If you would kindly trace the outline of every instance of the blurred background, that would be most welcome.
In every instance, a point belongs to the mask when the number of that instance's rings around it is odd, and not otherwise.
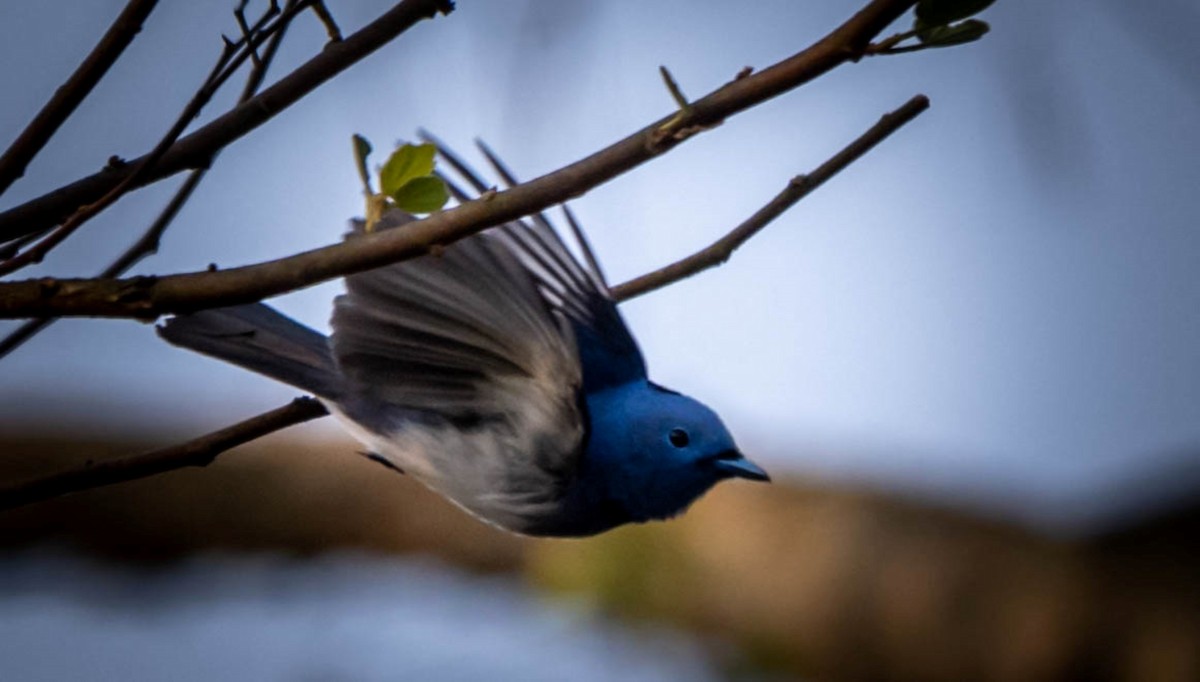
[[[622,306],[656,380],[712,404],[748,451],[776,475],[776,485],[724,484],[681,519],[583,541],[529,541],[491,531],[404,479],[363,461],[331,421],[318,421],[223,455],[216,464],[0,514],[0,677],[7,679],[607,679],[1200,680],[1200,555],[1196,530],[1200,497],[1200,231],[1200,139],[1199,10],[1184,0],[1163,0],[1151,10],[1116,1],[1001,2],[983,14],[993,32],[973,45],[861,61],[750,111],[572,203],[613,282],[636,276],[707,245],[915,93],[928,94],[932,108],[758,235],[724,266]],[[477,162],[471,140],[482,137],[525,179],[548,172],[629,134],[672,109],[656,67],[667,64],[688,96],[701,97],[748,65],[761,69],[801,49],[849,16],[862,2],[462,2],[452,15],[423,23],[226,150],[140,274],[250,263],[333,242],[363,207],[348,140],[359,132],[384,149],[424,126]],[[122,321],[63,320],[0,363],[0,476],[10,481],[190,438],[287,401],[294,390],[159,342],[148,325]],[[110,74],[0,202],[6,209],[102,167],[111,154],[135,158],[156,143],[213,64],[221,33],[237,34],[230,3],[163,3]],[[124,3],[5,3],[0,25],[0,144],[13,138],[97,41]],[[27,276],[92,274],[146,228],[173,191],[180,177],[128,196]],[[285,74],[324,45],[323,28],[306,16],[292,25],[270,76]],[[334,283],[272,301],[297,319],[325,330]],[[391,6],[367,0],[328,5],[347,35]],[[204,112],[215,116],[237,96],[233,85]]]

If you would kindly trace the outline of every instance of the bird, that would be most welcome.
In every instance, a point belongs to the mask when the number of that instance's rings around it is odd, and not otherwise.
[[[172,316],[156,328],[165,341],[236,365],[314,394],[367,450],[362,454],[395,472],[411,476],[484,522],[524,536],[588,537],[623,525],[675,518],[718,482],[733,478],[769,482],[769,473],[742,454],[720,417],[702,402],[650,381],[642,353],[624,321],[583,232],[570,212],[565,212],[587,263],[581,263],[543,214],[490,229],[405,261],[344,277],[345,292],[335,298],[328,337],[260,302]],[[480,194],[490,189],[469,166],[439,142],[438,151]],[[393,207],[371,230],[402,229],[416,217]],[[509,186],[516,181],[492,151],[480,142],[480,149]],[[360,239],[368,227],[354,220],[346,239]],[[460,203],[471,198],[439,171]]]

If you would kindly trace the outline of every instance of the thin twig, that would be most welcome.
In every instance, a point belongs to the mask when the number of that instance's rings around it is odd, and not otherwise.
[[[83,467],[36,479],[0,487],[0,510],[21,506],[84,490],[135,480],[186,467],[203,467],[213,462],[218,455],[232,448],[285,428],[326,415],[328,411],[317,399],[303,396],[286,405],[184,443],[134,456],[87,464]]]
[[[664,136],[677,132],[688,119],[691,113],[691,105],[671,73],[665,65],[660,65],[659,70],[662,79],[678,108],[678,112],[658,128],[658,136]]]
[[[29,244],[42,237],[48,231],[34,232],[0,246],[0,259],[6,260],[19,252]]]
[[[104,278],[116,277],[122,274],[139,261],[157,250],[159,240],[207,172],[206,168],[192,172],[154,221],[135,243],[103,271],[100,276]],[[0,358],[4,358],[53,323],[58,317],[47,317],[26,321],[0,340]]]
[[[576,196],[639,165],[681,143],[675,135],[648,145],[668,117],[657,121],[621,141],[582,160],[524,184],[432,215],[401,230],[380,231],[360,238],[266,262],[219,271],[114,280],[42,279],[0,284],[0,318],[59,316],[93,316],[153,319],[160,315],[252,302],[328,280],[419,256],[435,246],[448,244],[489,227],[530,215]],[[728,83],[694,103],[682,126],[698,128],[713,124],[807,82],[860,55],[872,38],[912,6],[916,0],[873,0],[864,9],[811,47],[765,70]]]
[[[894,34],[883,40],[869,45],[864,52],[865,55],[870,56],[891,53],[899,43],[917,36],[918,31],[914,29]]]
[[[23,176],[28,165],[87,96],[132,41],[157,3],[157,0],[130,0],[102,38],[66,82],[61,86],[0,158],[0,194],[4,193],[16,180]]]
[[[316,15],[325,28],[330,41],[333,42],[340,42],[343,38],[338,26],[323,0],[315,0],[308,5]]]
[[[403,0],[368,25],[339,42],[329,44],[317,55],[242,105],[219,117],[179,140],[138,183],[141,187],[181,171],[205,167],[213,154],[253,130],[310,93],[322,84],[383,46],[420,21],[451,12],[454,5],[448,0]],[[118,169],[108,169],[59,188],[30,201],[0,213],[0,242],[10,241],[29,233],[46,229],[65,219],[79,206],[96,201],[131,174],[130,167]],[[128,165],[134,166],[142,159],[134,159]]]
[[[192,171],[157,217],[142,235],[123,253],[100,273],[99,277],[106,278],[118,277],[147,256],[157,253],[162,237],[179,212],[210,169],[205,168]],[[271,37],[259,63],[251,70],[238,102],[243,102],[253,96],[261,84],[287,30],[286,23]],[[27,321],[0,340],[0,360],[21,346],[53,323],[58,318],[41,318]],[[290,6],[300,0],[291,0]]]
[[[878,50],[868,49],[867,56],[885,55],[895,55],[904,54],[922,51],[940,46],[921,43],[909,45],[892,47]]]
[[[65,222],[34,245],[0,263],[0,277],[32,264],[41,262],[48,253],[64,241],[89,220],[108,208],[126,193],[137,187],[137,183],[169,149],[226,81],[250,55],[255,55],[259,44],[288,24],[293,16],[285,14],[272,24],[263,27],[258,33],[246,35],[241,42],[226,42],[221,54],[209,75],[197,90],[171,127],[149,154],[134,162],[132,172],[115,187],[97,201],[80,207]],[[241,17],[240,23],[245,26],[245,20]],[[256,65],[261,68],[261,60]]]
[[[255,67],[261,67],[261,60],[256,49],[252,44],[253,33],[245,18],[245,8],[249,0],[240,0],[233,12],[244,42],[248,44],[248,50],[250,58]]]
[[[727,261],[733,252],[773,220],[822,184],[862,156],[880,142],[928,108],[929,100],[923,95],[917,95],[896,110],[885,115],[871,128],[809,174],[795,176],[782,191],[745,221],[709,246],[678,261],[612,288],[614,300],[623,301],[655,290]]]
[[[134,244],[133,244],[104,270],[102,277],[116,277],[125,272],[143,259],[157,252],[163,235],[179,212],[208,172],[208,168],[192,171],[154,221]]]
[[[104,271],[102,277],[117,277],[147,256],[156,253],[163,235],[170,224],[204,177],[218,155],[214,154],[209,167],[192,171],[156,220],[136,242]],[[264,80],[290,25],[295,16],[294,8],[299,4],[299,0],[289,0],[280,23],[270,38],[258,61],[250,71],[237,102],[240,105],[254,96]],[[277,5],[272,1],[270,11],[276,14],[280,12]]]
[[[660,73],[665,85],[676,103],[680,111],[686,112],[690,108],[690,104],[686,97],[677,83],[673,76],[665,65],[659,65]]]

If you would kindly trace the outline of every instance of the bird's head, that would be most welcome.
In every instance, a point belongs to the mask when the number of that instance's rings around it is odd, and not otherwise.
[[[609,480],[609,495],[625,509],[633,521],[670,518],[680,513],[715,484],[730,477],[769,482],[767,472],[746,458],[737,448],[734,439],[715,412],[692,398],[651,384],[647,389],[621,399],[621,408],[607,414],[614,422],[604,426],[608,433],[621,433],[621,443],[605,444],[609,448],[622,451],[619,466],[613,468],[616,476]]]

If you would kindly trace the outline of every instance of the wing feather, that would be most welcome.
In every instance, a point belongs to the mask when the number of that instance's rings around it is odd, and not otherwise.
[[[587,270],[575,258],[542,213],[535,214],[530,221],[515,221],[496,230],[534,277],[545,301],[567,317],[572,326],[583,369],[585,392],[592,392],[629,382],[646,378],[646,367],[638,346],[624,323],[583,233],[573,215],[566,212],[568,221],[588,264]],[[429,133],[421,132],[422,139],[435,145],[440,155],[478,192],[485,192],[488,186],[465,162]],[[477,140],[478,146],[493,168],[509,186],[516,184],[516,178],[490,148]],[[465,194],[461,189],[452,185],[452,191],[461,202]]]
[[[331,349],[349,396],[338,405],[373,452],[394,466],[416,476],[479,516],[515,530],[553,509],[578,464],[586,429],[581,408],[582,372],[571,328],[544,300],[533,277],[506,244],[491,234],[461,240],[432,255],[346,277],[346,293],[336,299],[332,323]],[[381,225],[385,229],[407,222],[392,211]]]
[[[417,477],[480,516],[514,530],[533,527],[554,512],[579,463],[587,436],[585,393],[646,376],[642,356],[624,324],[585,243],[588,266],[581,265],[542,214],[461,240],[420,258],[346,277],[346,292],[335,301],[331,350],[350,396],[337,407],[376,454],[394,466]],[[435,141],[442,156],[476,192],[488,191],[484,181],[457,157]],[[412,216],[391,210],[377,229],[402,229]],[[489,149],[481,148],[497,172],[510,185],[516,181]],[[463,189],[448,181],[451,193],[460,201],[470,200]]]

